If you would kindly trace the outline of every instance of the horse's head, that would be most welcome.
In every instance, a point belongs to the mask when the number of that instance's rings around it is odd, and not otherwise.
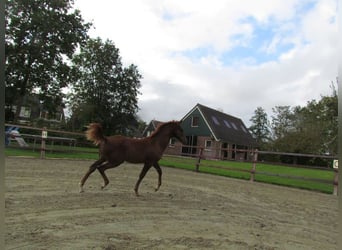
[[[187,140],[184,134],[184,132],[180,124],[182,123],[179,122],[174,122],[174,125],[172,131],[172,137],[174,137],[179,140],[182,144],[186,144],[187,142]]]

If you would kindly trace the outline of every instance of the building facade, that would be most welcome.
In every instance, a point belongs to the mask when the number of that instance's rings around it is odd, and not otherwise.
[[[142,136],[144,137],[148,137],[149,136],[154,132],[159,125],[163,123],[163,122],[155,120],[151,120],[151,121],[146,127],[143,132]]]
[[[38,96],[34,94],[32,94],[24,97],[22,106],[19,112],[19,116],[17,122],[19,124],[33,126],[38,126],[39,124],[43,124],[50,125],[47,127],[58,128],[65,121],[65,117],[64,110],[63,106],[57,106],[55,111],[52,115],[46,110],[40,102]],[[11,106],[5,106],[5,119],[7,123],[12,123],[14,119],[14,115],[17,111],[17,105],[13,105]]]
[[[199,154],[201,147],[203,158],[209,158],[233,160],[250,160],[251,156],[245,150],[251,150],[257,146],[256,142],[241,119],[224,113],[220,111],[210,108],[200,104],[198,104],[188,112],[181,120],[181,124],[187,139],[187,145],[181,146],[180,142],[176,141],[168,147],[165,153],[168,154],[173,154],[190,155],[194,156]]]

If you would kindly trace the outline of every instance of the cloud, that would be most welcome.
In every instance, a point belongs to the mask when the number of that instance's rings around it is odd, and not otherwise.
[[[198,103],[221,109],[229,114],[240,117],[247,125],[255,109],[260,105],[270,114],[273,107],[279,105],[305,105],[308,100],[320,98],[321,94],[330,94],[329,84],[337,75],[337,47],[336,0],[330,0],[284,0],[234,1],[225,0],[209,1],[180,1],[173,0],[157,1],[147,0],[143,1],[131,0],[113,1],[97,0],[96,5],[89,1],[78,0],[74,3],[86,20],[93,20],[96,29],[90,35],[111,39],[119,49],[124,63],[137,65],[144,78],[142,82],[142,94],[139,98],[140,116],[147,122],[153,118],[161,120],[181,119],[190,109]]]

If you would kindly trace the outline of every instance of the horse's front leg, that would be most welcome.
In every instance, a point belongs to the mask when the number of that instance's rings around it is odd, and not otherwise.
[[[139,176],[139,179],[137,181],[134,189],[136,196],[139,196],[138,190],[139,188],[139,186],[142,180],[143,179],[150,168],[152,166],[149,164],[145,163],[143,168]]]
[[[106,162],[108,163],[102,165],[97,168],[101,175],[104,181],[103,187],[102,185],[101,187],[102,191],[109,183],[109,180],[105,173],[105,170],[112,168],[114,168],[120,165],[123,162],[119,161],[121,162],[114,163],[110,163]]]
[[[162,171],[158,163],[159,162],[157,162],[153,164],[154,167],[158,173],[158,184],[156,188],[155,187],[155,191],[158,191],[162,183]]]
[[[105,173],[105,170],[110,167],[105,168],[107,167],[105,166],[108,166],[108,162],[107,164],[103,165],[98,168],[98,170],[100,173],[104,181],[104,183],[101,187],[102,191],[109,183],[109,180]]]

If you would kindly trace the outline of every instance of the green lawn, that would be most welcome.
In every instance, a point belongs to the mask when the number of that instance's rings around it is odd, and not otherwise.
[[[318,191],[326,193],[333,193],[333,185],[334,171],[329,171],[316,169],[302,168],[298,168],[283,166],[258,163],[256,166],[256,170],[255,181],[287,186]],[[250,173],[239,171],[240,170],[250,171],[252,167],[252,163],[229,161],[202,160],[199,169],[200,172],[230,177],[248,180],[250,179]],[[197,159],[185,158],[168,156],[164,156],[160,162],[160,165],[181,168],[194,171]],[[258,172],[263,172],[277,175],[277,174],[289,176],[294,176],[317,179],[323,179],[332,182],[330,183],[322,183],[314,181],[293,179],[277,176],[270,176],[262,174],[258,174]]]
[[[60,146],[56,145],[52,146],[51,145],[47,145],[45,156],[48,158],[58,158],[81,159],[98,159],[98,149],[96,148],[72,147],[68,146]],[[5,155],[8,156],[26,156],[35,157],[39,158],[41,156],[40,149],[41,148],[36,148],[35,150],[31,149],[19,148],[15,148],[7,147],[9,148],[5,148]]]
[[[255,181],[287,186],[311,190],[327,193],[333,193],[333,187],[332,183],[334,176],[334,172],[325,170],[302,168],[298,168],[258,163],[256,166],[256,170]],[[252,167],[252,163],[229,161],[205,160],[201,160],[199,171],[203,173],[213,174],[223,176],[248,180],[250,179],[250,173],[238,171],[239,170],[250,171]],[[93,147],[91,148],[60,146],[55,145],[52,147],[48,144],[46,154],[46,158],[90,159],[98,159],[98,149]],[[165,166],[178,168],[195,171],[197,159],[191,158],[168,156],[164,156],[160,161],[160,165]],[[21,156],[40,157],[40,152],[38,147],[34,152],[32,149],[13,148],[9,147],[5,149],[5,156]],[[269,176],[262,174],[258,174],[258,172],[264,172],[276,175],[278,174],[290,176],[297,176],[320,179],[331,181],[331,183],[322,183],[311,181],[285,178],[278,176]]]

